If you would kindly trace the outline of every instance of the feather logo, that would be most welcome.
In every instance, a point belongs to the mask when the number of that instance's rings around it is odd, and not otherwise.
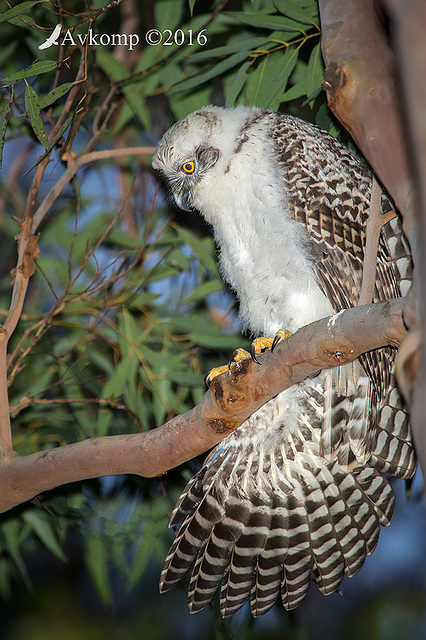
[[[64,30],[61,42],[58,42],[62,29],[61,23],[58,23],[49,37],[43,43],[38,46],[38,50],[44,50],[49,48],[53,45],[72,46],[78,46],[78,42],[82,46],[94,47],[95,46],[126,46],[129,50],[133,50],[135,46],[139,45],[140,38],[137,33],[129,34],[100,34],[93,31],[90,27],[89,31],[83,34],[75,34],[73,29]]]
[[[54,29],[52,33],[38,48],[41,50],[47,49],[51,47],[53,45],[58,45],[58,39],[61,32],[62,25],[59,22]]]

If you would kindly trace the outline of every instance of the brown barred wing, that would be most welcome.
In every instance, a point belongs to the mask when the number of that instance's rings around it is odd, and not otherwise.
[[[330,135],[309,124],[282,114],[276,114],[272,127],[277,159],[289,197],[286,203],[292,210],[295,219],[304,225],[308,233],[307,249],[310,253],[318,284],[336,312],[357,305],[361,290],[367,221],[371,196],[372,172],[363,159],[351,153]],[[323,423],[322,454],[331,458],[337,454],[342,465],[349,469],[355,464],[368,461],[382,472],[405,478],[413,475],[416,463],[409,425],[409,417],[393,374],[395,350],[381,349],[362,355],[357,365],[328,372],[326,400]],[[399,219],[395,218],[382,228],[377,254],[376,279],[373,302],[398,297],[407,293],[411,283],[412,267],[410,250]],[[392,206],[387,195],[382,193],[382,212],[388,211]]]
[[[337,589],[344,575],[353,576],[377,544],[380,524],[388,525],[393,515],[394,499],[390,485],[375,469],[361,466],[348,473],[342,470],[337,460],[327,462],[319,453],[321,428],[317,408],[323,399],[322,383],[318,379],[300,385],[270,401],[233,433],[223,440],[209,456],[201,470],[188,484],[172,516],[171,525],[182,523],[166,559],[161,576],[160,591],[168,591],[189,569],[191,573],[188,595],[190,612],[200,611],[219,592],[220,609],[223,616],[234,614],[249,599],[253,616],[264,615],[279,597],[286,609],[293,609],[306,597],[313,575],[322,593],[329,594]],[[295,402],[300,411],[296,417],[293,413]]]

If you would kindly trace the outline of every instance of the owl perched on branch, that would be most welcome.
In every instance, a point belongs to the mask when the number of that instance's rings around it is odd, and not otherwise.
[[[388,348],[366,353],[359,360],[320,373],[275,396],[218,445],[186,487],[172,515],[170,526],[181,525],[162,570],[160,590],[167,591],[190,569],[189,607],[192,612],[202,609],[219,590],[222,616],[232,615],[249,599],[253,616],[260,616],[270,609],[279,596],[286,610],[296,607],[305,597],[313,575],[322,593],[329,594],[337,589],[344,575],[353,576],[377,544],[380,525],[389,525],[394,511],[394,495],[382,472],[406,479],[414,474],[415,462],[407,414],[393,375],[394,352]],[[304,325],[356,305],[360,295],[366,237],[365,229],[371,195],[372,173],[366,163],[325,132],[292,116],[246,107],[231,109],[208,107],[195,112],[173,126],[161,139],[152,166],[161,172],[177,205],[186,211],[198,210],[211,226],[220,251],[220,272],[238,296],[240,315],[245,327],[254,335],[274,336],[282,327],[292,332]],[[374,302],[406,294],[411,276],[410,252],[397,217],[382,227],[378,246]],[[392,208],[383,193],[382,211]]]

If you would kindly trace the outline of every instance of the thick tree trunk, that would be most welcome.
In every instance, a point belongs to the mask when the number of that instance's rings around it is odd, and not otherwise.
[[[426,8],[423,0],[387,0],[392,9],[397,40],[396,57],[390,47],[384,23],[379,12],[383,7],[373,0],[319,0],[322,34],[322,49],[325,62],[324,84],[330,108],[350,133],[380,180],[389,192],[404,220],[404,230],[411,244],[415,268],[413,289],[404,312],[404,318],[411,331],[398,356],[397,370],[399,382],[410,407],[416,449],[424,471],[426,470],[426,433],[424,425],[426,410],[426,395],[424,391],[426,376],[426,355],[422,346],[426,324],[426,271],[424,247],[426,213],[421,215],[424,210],[426,182],[426,91],[425,87],[426,67]],[[403,101],[398,100],[402,91],[396,80],[398,65],[404,78],[405,96]],[[401,116],[401,109],[407,107],[407,115]],[[410,132],[412,145],[406,144]],[[413,175],[423,178],[415,181]]]
[[[404,102],[406,113],[406,130],[413,163],[416,188],[416,195],[414,206],[406,213],[407,233],[412,229],[414,238],[410,237],[414,254],[415,268],[417,329],[409,335],[406,343],[399,356],[399,376],[410,402],[412,423],[417,452],[422,465],[424,475],[426,475],[426,360],[426,256],[425,252],[426,240],[426,36],[426,3],[422,0],[387,0],[387,4],[390,8],[394,35],[398,54],[397,58],[398,74],[403,88]]]

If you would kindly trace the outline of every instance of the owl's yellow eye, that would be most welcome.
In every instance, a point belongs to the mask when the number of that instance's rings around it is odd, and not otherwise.
[[[182,171],[188,174],[192,174],[195,170],[195,165],[194,161],[187,161],[181,166]]]

